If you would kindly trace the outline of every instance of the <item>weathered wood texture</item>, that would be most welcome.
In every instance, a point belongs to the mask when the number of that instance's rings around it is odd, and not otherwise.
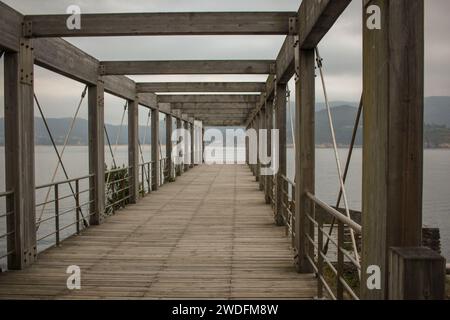
[[[214,94],[208,95],[209,94],[202,95],[158,95],[158,101],[162,103],[255,103],[260,101],[260,95],[252,95],[250,94],[246,95],[241,95],[237,94],[235,95],[231,94],[215,95]]]
[[[275,61],[269,60],[187,60],[185,61],[106,61],[101,63],[101,71],[103,75],[156,75],[209,74],[269,74],[273,72]]]
[[[158,190],[160,183],[161,179],[160,174],[160,156],[161,158],[160,149],[159,124],[160,114],[158,109],[152,109],[151,118],[151,150],[152,172],[152,184],[153,182],[152,190]]]
[[[279,53],[276,60],[277,69],[276,70],[276,78],[278,83],[282,84],[286,84],[291,79],[295,72],[295,62],[294,47],[295,41],[294,36],[287,36]]]
[[[388,295],[388,251],[390,247],[417,247],[421,245],[422,214],[423,162],[424,44],[424,0],[404,0],[392,1],[380,0],[378,1],[365,1],[365,7],[374,4],[381,8],[381,30],[370,30],[364,27],[363,38],[364,55],[363,59],[364,111],[363,192],[363,243],[362,258],[363,278],[362,283],[366,283],[366,268],[371,265],[381,266],[382,274],[382,290],[369,290],[362,285],[362,297],[366,299],[386,299]],[[364,14],[364,21],[368,18],[369,14]]]
[[[173,119],[172,115],[168,114],[166,116],[166,156],[168,160],[169,179],[175,179],[173,164],[173,159],[174,155],[172,155],[173,144],[172,143],[173,123]]]
[[[280,226],[284,225],[283,214],[284,209],[283,206],[283,187],[285,182],[282,176],[287,176],[287,164],[286,125],[287,118],[286,117],[286,101],[287,85],[282,83],[277,83],[276,89],[275,100],[276,107],[275,114],[275,127],[279,132],[279,167],[276,178],[275,195],[275,206],[274,213],[275,223]]]
[[[306,195],[307,192],[315,193],[315,55],[314,50],[302,50],[298,47],[296,47],[298,57],[296,67],[299,77],[296,82],[296,106],[295,127],[296,153],[295,161],[296,175],[296,182],[295,199],[296,203],[295,212],[295,247],[297,251],[297,267],[300,272],[311,272],[312,268],[307,258],[307,255],[313,256],[314,249],[307,239],[307,233],[314,239],[314,229],[312,224],[307,217],[307,213],[314,217],[313,211],[314,207],[308,199]]]
[[[336,21],[351,2],[351,0],[324,0],[320,1],[314,0],[304,0],[301,4],[298,14],[299,31],[298,32],[300,49],[314,49],[325,35],[329,31]]]
[[[391,248],[389,252],[389,271],[391,279],[389,283],[389,300],[445,300],[445,259],[431,249],[422,247],[413,248],[409,247],[403,247],[401,248]]]
[[[33,23],[31,35],[35,37],[76,37],[99,36],[152,36],[185,35],[278,35],[289,34],[289,18],[295,16],[296,12],[187,12],[185,13],[131,13],[109,14],[82,14],[82,28],[78,30],[69,30],[66,25],[69,15],[35,15],[25,16],[25,21]]]
[[[178,178],[176,183],[166,185],[157,192],[111,217],[104,224],[86,230],[79,236],[75,236],[65,241],[61,247],[53,248],[41,254],[37,263],[25,271],[0,274],[0,298],[67,299],[105,299],[109,298],[136,299],[180,298],[203,299],[310,299],[316,296],[316,281],[312,275],[298,275],[292,264],[292,255],[284,230],[273,225],[271,213],[246,166],[225,166],[199,166]],[[69,291],[66,286],[68,264],[81,266],[81,290]]]
[[[18,52],[20,44],[19,40],[22,35],[22,26],[23,16],[19,13],[13,9],[2,2],[0,2],[0,48],[3,49]]]
[[[128,164],[130,168],[129,171],[130,198],[129,199],[131,203],[136,203],[139,198],[140,183],[139,185],[139,165],[140,161],[139,152],[139,105],[137,99],[135,100],[130,100],[128,103]]]
[[[19,53],[6,53],[4,62],[5,106],[5,175],[6,191],[14,191],[14,203],[8,206],[7,211],[14,211],[14,216],[7,216],[7,232],[11,234],[7,238],[8,246],[7,251],[13,253],[8,258],[8,266],[12,269],[22,269],[31,264],[35,261],[37,252],[36,241],[35,179],[34,126],[34,102],[33,98],[34,88],[32,41],[23,38],[20,44]]]
[[[96,86],[90,86],[88,90],[88,114],[89,154],[89,173],[95,176],[90,179],[90,201],[92,201],[90,207],[90,223],[94,225],[100,224],[104,220],[105,202],[105,149],[104,118],[104,85],[103,80],[99,79]]]
[[[136,83],[136,90],[141,93],[142,92],[163,93],[168,92],[263,92],[265,89],[265,83],[253,82],[165,82],[161,83]]]

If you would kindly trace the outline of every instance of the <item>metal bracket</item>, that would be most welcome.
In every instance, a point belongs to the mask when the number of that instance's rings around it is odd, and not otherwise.
[[[32,40],[28,39],[22,38],[20,42],[19,56],[20,74],[20,83],[27,85],[33,85],[34,71],[33,69],[34,65],[34,60],[33,51],[34,49],[32,45]]]
[[[298,18],[296,17],[290,17],[289,20],[289,35],[298,35]]]
[[[32,21],[24,21],[22,24],[22,36],[26,38],[31,38],[33,35],[33,26]]]

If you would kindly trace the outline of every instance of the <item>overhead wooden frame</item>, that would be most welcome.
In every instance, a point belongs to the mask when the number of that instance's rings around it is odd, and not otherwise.
[[[196,93],[197,92],[253,92],[261,92],[265,91],[266,85],[264,82],[160,82],[156,83],[136,83],[136,89],[138,93],[155,93],[184,92]]]
[[[100,63],[100,75],[179,75],[186,74],[190,75],[201,74],[270,74],[275,73],[275,61],[271,60],[187,60],[183,61],[105,61]]]
[[[260,95],[242,94],[234,94],[236,95],[230,94],[216,94],[218,95],[210,94],[203,94],[205,95],[197,94],[191,95],[158,95],[158,102],[175,103],[257,103],[260,99]]]
[[[182,35],[284,35],[289,33],[289,19],[296,16],[296,12],[198,12],[194,13],[189,12],[185,13],[130,13],[108,14],[82,14],[82,24],[79,30],[68,30],[67,25],[68,14],[56,15],[31,15],[25,16],[25,22],[31,24],[31,37],[89,37],[94,36],[98,37],[113,36],[159,36]]]

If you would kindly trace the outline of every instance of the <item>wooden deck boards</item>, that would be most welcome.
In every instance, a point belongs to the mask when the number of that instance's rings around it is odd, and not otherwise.
[[[301,275],[296,273],[293,266],[293,259],[288,240],[284,235],[284,229],[274,225],[270,207],[265,205],[263,196],[246,166],[208,166],[204,165],[188,171],[174,183],[168,184],[140,201],[111,217],[102,225],[89,228],[79,236],[74,236],[63,242],[60,247],[50,249],[40,255],[37,263],[27,270],[0,274],[0,299],[22,298],[31,299],[195,299],[307,299],[316,296],[316,283],[312,275]],[[70,265],[81,266],[81,291],[69,291],[66,287],[66,268]]]

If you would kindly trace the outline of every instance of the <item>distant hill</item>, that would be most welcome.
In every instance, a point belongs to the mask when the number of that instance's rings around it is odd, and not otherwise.
[[[63,145],[72,120],[68,118],[49,118],[47,121],[50,129],[57,145]],[[88,121],[85,119],[77,119],[74,126],[72,133],[68,142],[68,145],[88,145]],[[50,145],[51,143],[42,118],[35,118],[35,141],[36,145]],[[111,141],[111,144],[115,144],[120,126],[114,125],[106,124],[107,131]],[[120,131],[120,136],[118,140],[118,145],[124,145],[128,143],[128,128],[125,124]],[[0,145],[4,145],[4,119],[0,117]],[[163,120],[160,124],[160,135],[161,143],[165,145],[165,129]],[[146,144],[150,143],[151,135],[151,131],[149,127],[146,132]],[[139,126],[139,133],[140,137],[143,137],[145,133],[145,126]]]
[[[425,100],[425,128],[424,137],[426,147],[446,147],[450,146],[450,97],[427,97]],[[336,132],[337,141],[339,145],[348,145],[350,142],[353,128],[356,117],[358,103],[336,101],[330,103],[332,107],[332,115]],[[331,145],[330,131],[328,121],[328,116],[324,104],[318,103],[316,107],[316,144],[327,146]],[[48,122],[57,144],[63,144],[67,132],[71,123],[71,119],[67,118],[59,119],[48,119]],[[88,121],[84,119],[78,119],[75,125],[73,132],[69,141],[69,145],[88,145]],[[36,145],[49,145],[50,141],[41,118],[35,118]],[[106,125],[112,144],[114,144],[119,130],[119,126],[107,124]],[[290,108],[287,113],[287,128],[288,132],[287,137],[288,143],[292,143],[292,137],[290,124],[291,122],[290,117],[293,112]],[[119,139],[119,144],[127,144],[128,131],[126,124],[122,129]],[[4,119],[0,118],[0,145],[4,145]],[[165,144],[165,132],[164,123],[161,121],[160,128],[161,143]],[[356,145],[362,145],[362,124],[361,122],[356,141]],[[145,128],[142,125],[139,129],[141,138],[144,134]],[[150,140],[150,131],[148,128],[147,133],[147,144]],[[291,101],[291,107],[295,103]]]

